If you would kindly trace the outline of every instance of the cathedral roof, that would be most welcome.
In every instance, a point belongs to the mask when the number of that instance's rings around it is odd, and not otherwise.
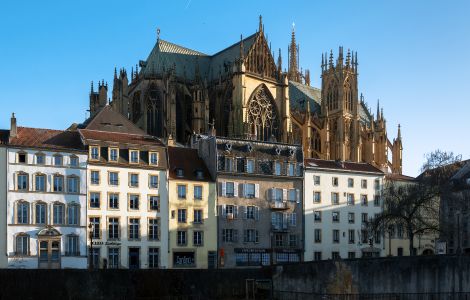
[[[310,102],[310,106],[311,112],[316,112],[321,113],[321,90],[317,88],[311,87],[310,86],[292,81],[289,81],[289,92],[290,106],[291,110],[296,110],[305,111],[307,106],[305,101],[307,100]]]
[[[87,119],[84,123],[79,125],[78,128],[92,130],[108,132],[113,132],[146,135],[145,131],[142,130],[121,114],[118,112],[114,111],[110,105],[106,105],[106,106],[93,116]]]

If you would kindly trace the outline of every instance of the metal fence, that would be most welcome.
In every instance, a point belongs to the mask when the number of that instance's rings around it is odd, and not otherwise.
[[[285,291],[273,290],[273,299],[280,300],[302,300],[306,299],[313,300],[470,300],[470,292],[459,292],[437,293],[394,293],[372,294],[319,294],[304,292]]]

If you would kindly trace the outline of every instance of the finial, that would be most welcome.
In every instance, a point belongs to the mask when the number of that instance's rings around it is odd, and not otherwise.
[[[11,118],[15,118],[15,113],[13,111],[12,116]]]
[[[379,98],[377,101],[377,120],[381,119],[380,118],[380,111]]]
[[[117,79],[117,69],[115,66],[114,73],[114,78]]]
[[[94,90],[93,87],[93,81],[91,81],[91,90],[92,94]]]
[[[157,42],[160,38],[160,28],[157,28]]]
[[[330,51],[329,64],[331,68],[333,65],[333,53],[331,49]]]
[[[351,61],[351,53],[349,47],[348,50],[346,58],[346,65],[349,66]]]
[[[240,60],[243,60],[244,58],[244,48],[243,37],[241,33],[240,38]]]
[[[293,22],[292,25],[292,32],[294,35],[295,31],[295,22]]]
[[[262,32],[263,30],[262,19],[262,15],[259,15],[259,32]]]
[[[401,126],[402,125],[398,124],[398,129],[397,138],[401,140]]]

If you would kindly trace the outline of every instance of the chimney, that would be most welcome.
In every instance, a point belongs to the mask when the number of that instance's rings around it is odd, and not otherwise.
[[[176,143],[174,139],[173,138],[172,134],[171,133],[168,137],[167,144],[167,146],[176,146]]]
[[[16,138],[17,136],[17,125],[16,118],[14,113],[12,113],[11,120],[10,134],[10,138]]]

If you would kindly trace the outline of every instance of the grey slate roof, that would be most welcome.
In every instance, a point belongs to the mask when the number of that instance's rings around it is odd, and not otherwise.
[[[290,107],[292,111],[296,109],[301,111],[305,111],[307,106],[306,103],[307,99],[310,103],[310,108],[312,113],[317,111],[320,115],[321,109],[321,90],[317,88],[311,87],[297,82],[289,81],[289,91]]]

